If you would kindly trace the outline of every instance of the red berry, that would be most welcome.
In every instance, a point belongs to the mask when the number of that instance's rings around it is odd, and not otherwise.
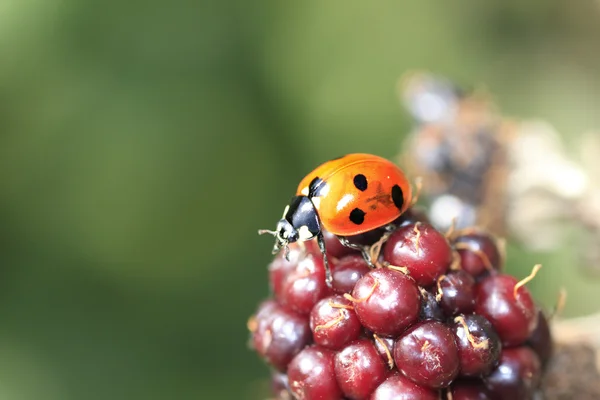
[[[367,399],[372,392],[387,378],[387,370],[386,366],[380,357],[373,343],[367,339],[361,339],[352,343],[339,352],[335,358],[335,371],[338,384],[345,396],[357,400]]]
[[[395,340],[393,338],[374,336],[373,342],[380,356],[383,361],[388,367],[390,369],[394,367],[392,353],[394,345]]]
[[[553,352],[553,343],[549,324],[548,320],[542,310],[538,310],[538,321],[535,329],[527,340],[526,344],[530,346],[535,351],[539,358],[542,366],[545,366],[548,362]]]
[[[285,260],[283,251],[269,265],[269,280],[275,300],[263,302],[248,324],[254,348],[260,356],[273,366],[271,378],[272,392],[278,400],[434,400],[464,400],[531,399],[538,390],[542,372],[540,364],[545,364],[552,353],[552,342],[547,319],[534,305],[530,292],[524,285],[536,275],[537,266],[529,277],[521,281],[500,272],[502,257],[496,239],[487,233],[472,229],[454,234],[451,243],[429,223],[422,213],[410,208],[390,225],[342,239],[323,231],[332,274],[331,288],[326,285],[323,258],[316,240],[289,244],[290,261]],[[368,253],[378,257],[371,266],[362,256]],[[385,235],[388,241],[380,240],[381,252],[371,246]],[[340,239],[359,249],[342,245]]]
[[[296,242],[289,245],[289,261],[286,260],[283,252],[278,253],[268,267],[269,273],[269,280],[272,292],[273,292],[276,299],[281,299],[282,297],[283,286],[289,274],[296,269],[298,262],[307,255]]]
[[[412,279],[400,272],[385,268],[381,268],[370,271],[357,282],[352,294],[355,310],[361,322],[365,327],[379,335],[388,336],[394,336],[401,333],[418,319],[420,307],[420,295],[416,283]]]
[[[311,339],[311,334],[307,318],[300,315],[284,307],[273,301],[267,301],[262,303],[255,317],[251,318],[249,322],[253,346],[257,353],[261,356],[269,363],[281,371],[285,371],[291,359],[307,345]]]
[[[360,322],[353,309],[352,303],[340,295],[334,295],[323,299],[316,304],[310,315],[310,325],[315,343],[331,349],[339,349],[343,347],[348,343],[358,338],[362,330]]]
[[[490,394],[485,386],[482,381],[478,380],[460,380],[453,382],[448,391],[451,396],[451,400],[491,400]],[[511,400],[517,400],[516,398]],[[450,395],[448,398],[450,399]]]
[[[483,379],[488,389],[493,400],[516,399],[531,399],[535,390],[539,385],[541,378],[541,368],[539,360],[535,352],[525,345],[520,347],[510,348],[502,350],[499,366],[491,373],[493,374]]]
[[[420,320],[434,320],[444,322],[447,318],[441,306],[436,299],[436,293],[432,293],[429,290],[421,289],[422,300],[421,301],[421,307],[419,317]]]
[[[330,290],[327,286],[325,279],[325,272],[323,258],[319,255],[308,254],[299,261],[295,269],[290,271],[283,282],[281,290],[281,295],[279,299],[281,302],[300,314],[308,315],[317,302],[324,297],[330,294]]]
[[[344,293],[350,293],[359,279],[371,270],[367,263],[361,254],[349,254],[339,259],[332,268],[332,287],[334,292],[343,294]]]
[[[482,231],[475,231],[456,237],[453,241],[454,246],[457,250],[460,256],[461,262],[461,268],[473,276],[478,277],[493,270],[500,270],[502,258],[496,240],[493,236]]]
[[[341,400],[342,394],[335,377],[334,362],[335,353],[332,351],[319,346],[310,346],[301,351],[291,362],[288,369],[288,378],[290,389],[295,398],[302,400]]]
[[[420,285],[426,287],[434,284],[436,279],[446,271],[452,262],[452,251],[444,235],[427,223],[418,222],[401,227],[394,232],[385,244],[383,255],[384,260],[395,266],[406,267],[414,280]]]
[[[323,236],[328,256],[334,258],[340,258],[350,254],[356,253],[360,254],[359,251],[343,245],[340,241],[337,236],[323,229]]]
[[[444,311],[449,315],[455,315],[461,313],[467,314],[472,312],[475,307],[475,296],[474,292],[475,284],[475,279],[467,272],[460,270],[449,272],[438,279],[438,296],[439,302]]]
[[[455,339],[458,349],[461,368],[460,375],[470,377],[479,377],[489,375],[498,363],[501,351],[501,342],[490,322],[480,315],[460,315],[454,319],[453,329],[455,334]]]
[[[518,282],[516,278],[503,274],[487,276],[476,287],[476,302],[475,313],[482,315],[490,321],[500,337],[504,346],[516,346],[522,344],[530,335],[536,327],[538,313],[530,293],[524,285],[514,290]]]
[[[453,333],[449,327],[437,321],[427,321],[414,326],[396,341],[393,354],[396,365],[401,372],[417,384],[434,388],[442,388],[448,386],[459,373],[459,356]]]
[[[271,393],[276,396],[277,399],[283,399],[287,398],[291,399],[291,394],[289,390],[289,387],[287,374],[281,372],[273,371],[271,377]]]
[[[391,375],[380,385],[376,389],[371,396],[369,400],[439,400],[440,396],[439,391],[426,387],[418,385],[399,373],[396,372]]]

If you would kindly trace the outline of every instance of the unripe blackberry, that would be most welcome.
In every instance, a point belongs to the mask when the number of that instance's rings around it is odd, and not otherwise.
[[[269,267],[269,280],[273,298],[263,302],[248,323],[253,349],[272,367],[272,390],[276,400],[361,400],[429,399],[444,400],[498,399],[527,400],[538,389],[543,367],[552,352],[552,342],[547,320],[534,303],[530,292],[524,285],[534,274],[521,281],[499,271],[501,261],[500,252],[493,237],[474,228],[447,237],[410,210],[396,221],[397,225],[388,229],[378,228],[350,238],[353,248],[344,247],[334,235],[324,233],[332,280],[327,284],[323,256],[316,241],[290,245],[287,260],[283,252],[275,256]]]

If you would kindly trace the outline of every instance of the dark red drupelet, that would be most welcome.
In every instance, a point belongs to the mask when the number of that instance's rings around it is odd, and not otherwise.
[[[420,287],[421,297],[421,307],[419,317],[419,319],[423,321],[430,320],[434,320],[442,322],[446,321],[447,317],[441,305],[436,299],[437,295],[437,288],[427,290]]]
[[[291,359],[307,345],[311,342],[312,338],[308,320],[307,318],[294,312],[272,300],[268,300],[260,306],[256,315],[250,319],[249,324],[253,348],[270,364],[281,371],[285,371]]]
[[[493,400],[517,399],[531,399],[541,380],[541,364],[535,352],[526,346],[508,348],[503,350],[500,358],[499,365],[492,373],[484,379],[485,384],[489,391],[490,395]]]
[[[351,293],[355,286],[357,281],[370,271],[371,269],[361,254],[350,254],[341,258],[335,262],[332,268],[332,288],[335,293]]]
[[[373,338],[373,342],[380,356],[384,362],[388,367],[390,369],[394,368],[394,363],[392,354],[395,341],[395,338],[385,337],[381,337],[374,335]]]
[[[328,257],[335,259],[343,257],[350,254],[360,254],[360,251],[344,246],[340,241],[337,236],[329,232],[324,230],[323,235]]]
[[[447,271],[452,262],[452,250],[445,236],[427,223],[417,222],[402,226],[393,233],[385,244],[383,255],[384,260],[394,266],[406,267],[410,275],[420,286],[427,287],[433,285],[438,277]]]
[[[401,272],[385,268],[381,268],[370,271],[357,282],[352,293],[356,313],[361,322],[366,328],[379,335],[386,336],[393,336],[398,335],[418,320],[420,308],[420,294],[416,282]]]
[[[298,244],[294,243],[289,246],[290,249],[289,254],[289,261],[286,260],[284,256],[284,252],[281,252],[275,256],[273,260],[268,266],[269,274],[269,281],[271,290],[274,296],[277,300],[281,301],[283,293],[283,287],[288,277],[296,268],[300,259],[305,256],[305,251]]]
[[[357,400],[367,399],[371,394],[386,378],[388,374],[388,369],[384,362],[381,358],[374,344],[369,339],[361,339],[350,344],[341,350],[335,357],[335,371],[338,384],[346,397]]]
[[[460,368],[458,351],[452,330],[446,325],[436,321],[426,321],[418,324],[407,331],[395,342],[393,356],[397,367],[402,373],[417,384],[435,389],[446,387],[457,377]]]
[[[463,270],[455,270],[443,275],[438,278],[438,295],[439,303],[447,315],[455,315],[461,313],[467,314],[472,312],[475,307],[475,279],[468,273]]]
[[[348,343],[358,338],[362,331],[362,326],[353,308],[352,303],[341,295],[335,295],[323,299],[316,304],[310,315],[310,326],[315,343],[331,349],[340,349]]]
[[[452,384],[448,390],[452,400],[492,400],[490,396],[489,392],[481,380],[457,380]]]
[[[306,400],[339,400],[343,397],[336,379],[334,366],[335,352],[320,346],[313,345],[302,350],[291,362],[288,369],[288,377],[290,390],[296,398]]]
[[[547,364],[551,357],[554,349],[554,345],[552,339],[550,327],[548,319],[541,309],[538,312],[538,321],[536,327],[525,343],[534,350],[538,356],[543,367]]]
[[[504,274],[498,274],[486,277],[476,286],[476,301],[475,312],[489,320],[498,334],[504,346],[517,346],[523,344],[535,329],[537,322],[538,312],[528,288],[523,285],[515,291],[515,286],[518,282],[517,278]]]
[[[502,257],[499,249],[497,240],[491,235],[481,230],[473,229],[465,233],[454,238],[453,243],[453,247],[457,250],[460,257],[461,264],[461,268],[473,276],[478,277],[485,275],[490,272],[500,270],[502,266]]]
[[[438,390],[433,389],[423,386],[418,385],[398,372],[394,372],[375,390],[369,400],[396,400],[400,399],[405,400],[440,400],[440,394]]]
[[[327,285],[325,279],[325,272],[323,258],[319,255],[309,253],[300,259],[295,268],[290,271],[282,282],[279,300],[282,304],[286,305],[298,313],[306,315],[310,313],[315,304],[324,297],[332,293],[332,291]]]
[[[288,377],[286,373],[279,372],[274,370],[271,375],[271,392],[275,395],[277,399],[287,399],[285,398],[291,399],[291,393],[289,389]]]
[[[459,356],[460,364],[460,375],[466,377],[482,377],[490,374],[497,365],[502,348],[500,340],[489,321],[480,315],[470,314],[472,315],[460,315],[455,318],[453,328]]]

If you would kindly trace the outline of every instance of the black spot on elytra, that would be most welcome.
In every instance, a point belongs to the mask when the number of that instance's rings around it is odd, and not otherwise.
[[[361,191],[365,191],[368,187],[368,183],[366,177],[362,174],[358,174],[354,176],[353,181],[354,185],[357,189]]]
[[[363,223],[364,222],[365,212],[359,208],[354,208],[351,212],[349,216],[350,221],[357,225],[359,225]]]
[[[391,195],[393,201],[395,205],[398,209],[402,209],[404,202],[404,198],[402,190],[398,185],[394,185],[392,188]]]
[[[326,184],[321,178],[317,177],[316,177],[310,182],[309,187],[309,192],[308,196],[309,198],[316,197],[320,196],[323,190],[326,186]]]

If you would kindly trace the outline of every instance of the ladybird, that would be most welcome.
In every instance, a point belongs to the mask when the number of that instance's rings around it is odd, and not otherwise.
[[[274,255],[284,247],[287,256],[289,243],[305,241],[316,238],[324,260],[328,284],[331,284],[331,274],[328,265],[323,237],[323,229],[333,233],[345,244],[344,237],[360,234],[389,224],[399,217],[412,203],[412,190],[408,180],[403,171],[394,163],[384,158],[369,154],[350,154],[325,162],[310,173],[300,182],[296,194],[285,208],[283,215],[277,224],[275,231],[259,230],[260,234],[267,233],[275,236]]]

